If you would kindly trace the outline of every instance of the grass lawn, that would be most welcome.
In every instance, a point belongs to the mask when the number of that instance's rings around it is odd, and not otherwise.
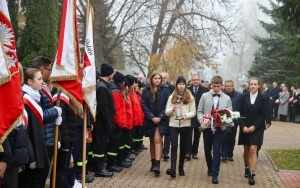
[[[267,153],[268,153],[275,163],[279,170],[300,170],[300,149],[267,149]]]

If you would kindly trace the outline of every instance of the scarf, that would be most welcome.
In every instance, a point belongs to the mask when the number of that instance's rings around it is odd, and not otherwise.
[[[35,100],[36,102],[40,102],[41,95],[40,94],[38,90],[35,90],[33,89],[29,86],[25,84],[22,86],[22,90]]]

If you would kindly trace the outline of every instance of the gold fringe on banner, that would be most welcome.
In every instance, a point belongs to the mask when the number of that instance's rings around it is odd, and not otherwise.
[[[70,107],[75,111],[76,111],[78,115],[82,118],[83,118],[83,108],[82,104],[78,102],[76,98],[65,89],[62,87],[56,82],[51,82],[53,85],[55,87],[63,93],[67,95],[69,98],[70,103]]]
[[[96,86],[90,86],[83,88],[83,92],[89,93],[96,90]]]
[[[1,86],[6,83],[10,81],[11,80],[11,76],[10,75],[5,78],[1,78],[0,81],[0,86]]]
[[[50,77],[50,82],[61,81],[67,81],[78,80],[78,76],[76,75],[72,76],[62,76],[54,77]]]
[[[0,140],[1,145],[0,146],[0,152],[4,152],[4,150],[2,144],[7,137],[11,132],[20,122],[23,116],[23,111],[20,116],[17,118],[13,124],[6,132],[2,137]]]

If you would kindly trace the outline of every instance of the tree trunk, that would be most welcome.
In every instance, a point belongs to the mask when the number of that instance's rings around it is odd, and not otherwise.
[[[101,35],[103,33],[103,29],[105,24],[105,8],[103,0],[90,0],[90,3],[94,9],[94,26],[93,30],[94,34],[94,42],[95,58],[95,62],[97,70],[100,71],[100,65],[104,63],[103,50],[103,41]]]

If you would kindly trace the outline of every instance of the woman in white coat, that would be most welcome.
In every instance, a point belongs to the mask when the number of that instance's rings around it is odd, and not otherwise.
[[[176,167],[178,144],[178,137],[180,134],[180,145],[179,168],[179,175],[184,177],[185,173],[183,168],[186,151],[186,147],[191,125],[190,119],[194,117],[196,114],[195,101],[193,96],[187,88],[186,81],[184,77],[180,76],[177,79],[175,89],[172,94],[169,98],[167,104],[165,114],[170,117],[170,124],[169,122],[170,129],[171,151],[171,168],[166,171],[167,175],[169,175],[173,178],[177,177],[176,176]],[[182,112],[180,114],[178,110]]]

